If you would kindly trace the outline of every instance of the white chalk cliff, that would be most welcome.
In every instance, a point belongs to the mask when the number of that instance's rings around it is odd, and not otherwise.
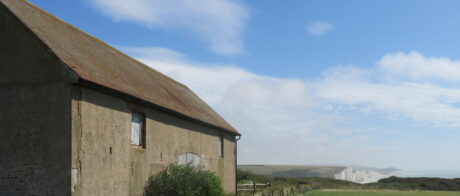
[[[389,177],[393,175],[397,175],[399,172],[399,170],[388,172],[383,173],[375,171],[369,168],[367,169],[360,168],[346,167],[343,171],[334,175],[334,178],[337,179],[349,181],[363,184],[368,183],[376,182],[381,179]]]

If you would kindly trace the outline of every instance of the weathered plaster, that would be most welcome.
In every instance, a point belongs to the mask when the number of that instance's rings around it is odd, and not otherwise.
[[[78,187],[74,195],[142,195],[143,188],[149,176],[156,173],[171,163],[176,163],[179,155],[189,152],[193,152],[200,155],[202,166],[214,172],[222,178],[224,189],[229,192],[234,192],[235,186],[234,137],[225,134],[224,149],[224,158],[218,157],[217,146],[220,132],[211,128],[178,118],[174,116],[127,102],[121,99],[91,90],[86,88],[78,87],[81,91],[81,100],[74,100],[74,105],[79,105],[81,113],[73,112],[74,119],[80,118],[82,122],[72,122],[76,124],[81,124],[81,139],[75,139],[74,147],[78,147],[78,142],[80,142],[79,156],[73,156],[75,163],[80,163],[80,169],[81,173]],[[130,143],[131,110],[144,111],[147,117],[146,136],[146,150],[138,147],[133,147]],[[112,147],[112,154],[109,153]]]

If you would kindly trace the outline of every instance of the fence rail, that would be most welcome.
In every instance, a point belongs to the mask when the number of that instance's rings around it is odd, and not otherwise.
[[[255,183],[241,184],[237,184],[237,191],[252,191],[254,193],[258,191],[263,190],[270,188],[271,184],[269,183],[264,183],[266,184],[260,183],[253,182]]]

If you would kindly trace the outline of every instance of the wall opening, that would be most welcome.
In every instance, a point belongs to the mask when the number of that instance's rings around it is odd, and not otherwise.
[[[220,157],[224,157],[224,138],[221,134],[218,139],[218,145],[217,143],[218,152],[218,156]]]
[[[140,112],[134,112],[132,113],[131,139],[131,144],[137,146],[144,148],[146,147],[146,139],[145,141],[146,135],[146,129],[145,118],[145,114]]]
[[[196,167],[200,166],[201,158],[196,154],[191,152],[187,152],[187,153],[180,155],[179,154],[178,160],[178,164],[180,165],[184,165],[189,164]]]

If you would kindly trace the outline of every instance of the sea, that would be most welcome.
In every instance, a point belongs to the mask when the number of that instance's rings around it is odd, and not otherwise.
[[[447,178],[451,179],[456,178],[460,178],[460,170],[417,170],[419,171],[413,170],[415,171],[402,171],[400,175],[397,176],[400,177],[426,177],[443,178]]]

